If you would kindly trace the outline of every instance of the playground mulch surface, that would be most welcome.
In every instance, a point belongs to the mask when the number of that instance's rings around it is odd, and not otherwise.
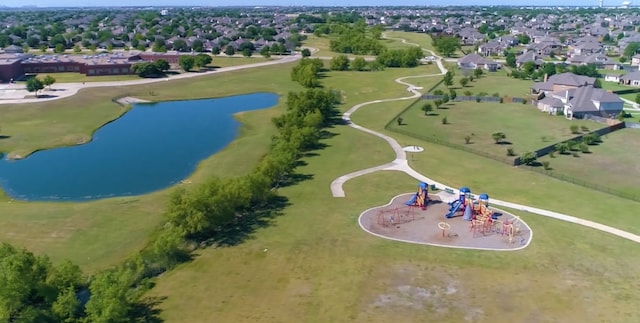
[[[446,219],[444,215],[448,213],[449,206],[440,196],[429,194],[430,201],[425,210],[415,207],[410,207],[404,204],[411,198],[414,193],[409,193],[394,197],[390,204],[369,209],[362,214],[359,219],[361,227],[370,233],[385,238],[406,242],[456,248],[499,250],[515,250],[524,248],[528,245],[532,237],[531,230],[526,223],[520,219],[519,232],[514,235],[511,242],[508,235],[502,233],[502,226],[496,224],[491,230],[471,230],[471,222],[463,220],[462,216]],[[505,221],[513,219],[514,215],[498,209],[491,208],[498,215],[497,220]],[[450,225],[450,229],[445,231],[443,237],[443,230],[438,226],[442,221]]]

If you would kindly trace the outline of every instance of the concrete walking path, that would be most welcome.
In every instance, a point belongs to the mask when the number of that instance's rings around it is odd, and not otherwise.
[[[96,82],[62,83],[53,84],[54,91],[44,91],[40,93],[52,95],[50,97],[32,98],[16,98],[0,100],[0,104],[10,104],[29,103],[42,102],[60,99],[75,95],[80,89],[87,88],[118,86],[128,86],[168,81],[202,76],[252,68],[293,62],[298,60],[302,57],[299,54],[290,56],[283,56],[280,58],[264,62],[219,68],[215,70],[201,73],[184,73],[165,78],[157,78],[122,81]],[[27,90],[10,89],[17,91],[25,91]]]
[[[343,184],[351,179],[378,171],[383,170],[393,170],[403,172],[419,181],[435,185],[435,187],[442,190],[447,189],[453,190],[453,196],[457,196],[459,191],[444,184],[429,178],[421,174],[409,166],[406,153],[398,142],[394,139],[388,136],[366,128],[356,124],[351,121],[351,115],[359,109],[367,105],[378,103],[412,99],[418,97],[422,94],[411,84],[403,81],[404,79],[431,76],[443,75],[447,72],[441,61],[443,59],[431,51],[436,58],[436,62],[442,74],[409,76],[396,79],[395,82],[408,86],[408,90],[414,94],[410,96],[380,100],[375,100],[362,103],[355,105],[343,114],[342,119],[351,127],[356,129],[376,136],[385,140],[395,152],[396,157],[392,162],[385,164],[350,173],[337,178],[331,183],[330,187],[333,197],[345,197],[346,195],[343,188]],[[595,222],[578,218],[573,216],[542,209],[499,200],[491,198],[491,203],[497,205],[527,212],[581,225],[618,236],[640,244],[640,236],[629,232]]]

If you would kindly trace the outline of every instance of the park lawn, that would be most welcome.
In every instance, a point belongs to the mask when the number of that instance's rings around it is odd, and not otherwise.
[[[393,195],[413,191],[417,182],[402,173],[380,172],[354,179],[345,184],[346,198],[331,198],[327,187],[334,178],[351,170],[355,165],[342,162],[347,157],[363,168],[361,155],[374,156],[374,152],[366,149],[351,149],[351,140],[364,140],[351,137],[352,129],[337,128],[340,135],[325,141],[330,146],[307,160],[299,172],[314,175],[313,179],[279,191],[289,199],[290,206],[266,228],[260,229],[246,242],[230,248],[210,248],[201,251],[194,261],[162,275],[148,296],[164,298],[160,306],[162,318],[169,322],[211,320],[226,322],[280,322],[293,321],[316,322],[413,322],[420,321],[461,322],[472,317],[474,321],[517,321],[527,316],[542,321],[587,321],[594,318],[604,321],[622,317],[631,320],[640,317],[640,312],[635,303],[635,272],[640,268],[639,247],[631,242],[585,228],[537,216],[520,214],[535,232],[533,245],[521,252],[483,252],[422,246],[383,240],[363,232],[357,225],[358,214],[367,208],[387,203]],[[466,222],[453,227],[459,230],[467,230]]]
[[[429,116],[425,116],[421,108],[427,101],[419,101],[401,115],[404,121],[404,125],[391,124],[396,129],[413,134],[417,137],[426,137],[450,143],[464,146],[468,149],[486,153],[501,158],[506,156],[507,149],[512,149],[518,155],[544,147],[574,137],[569,129],[570,125],[584,125],[593,131],[604,126],[588,120],[571,120],[558,116],[550,116],[539,111],[530,105],[524,104],[477,103],[470,101],[459,101],[448,103],[443,108],[435,109]],[[506,140],[501,144],[496,144],[492,137],[495,132],[501,132],[506,134]],[[466,145],[465,136],[470,136],[470,143]],[[442,119],[447,117],[447,124],[442,124]]]
[[[35,150],[70,145],[90,139],[93,131],[122,114],[127,109],[111,102],[111,98],[128,95],[155,101],[207,98],[254,92],[274,92],[283,96],[276,108],[236,114],[236,118],[243,123],[240,137],[219,153],[203,161],[189,178],[190,182],[197,184],[212,176],[236,176],[248,173],[268,150],[273,130],[270,119],[282,113],[287,91],[302,90],[300,86],[290,81],[289,74],[281,71],[290,69],[294,64],[284,64],[243,70],[220,74],[124,87],[84,88],[79,94],[68,98],[35,104],[7,105],[0,106],[3,116],[2,135],[8,137],[0,140],[0,150],[25,156]],[[144,245],[153,229],[160,224],[169,194],[173,188],[141,196],[117,198],[81,203],[20,202],[0,195],[0,237],[5,241],[28,248],[37,253],[46,253],[56,262],[66,259],[74,261],[90,272],[117,263]],[[326,87],[339,89],[343,92],[344,103],[338,109],[345,110],[352,104],[377,96],[381,98],[406,95],[406,87],[392,83],[393,78],[412,73],[432,72],[427,66],[413,69],[388,69],[371,76],[366,72],[327,72],[323,81]],[[376,152],[373,164],[391,161],[393,157],[390,151]],[[354,140],[359,147],[374,151],[379,141],[370,144],[362,140]],[[351,165],[351,171],[359,169],[358,163]],[[355,78],[360,78],[359,82],[349,82]]]
[[[212,56],[212,63],[209,65],[214,68],[225,67],[237,66],[242,65],[252,64],[264,62],[273,59],[271,58],[266,58],[255,53],[254,52],[254,56],[249,57],[237,56],[232,56],[216,55]]]
[[[384,33],[385,37],[401,39],[405,39],[406,42],[418,44],[422,48],[429,50],[435,51],[432,44],[432,40],[429,34],[424,33],[420,33],[399,31],[385,31]],[[400,41],[396,40],[394,41],[407,46],[407,44],[404,44]]]
[[[407,102],[390,102],[368,105],[350,116],[355,123],[396,138],[401,145],[419,145],[425,148],[425,152],[409,155],[411,165],[419,172],[430,178],[454,187],[468,186],[476,193],[484,192],[495,198],[563,213],[595,221],[640,234],[640,222],[633,211],[640,207],[640,203],[561,181],[537,172],[529,171],[525,168],[517,168],[474,154],[424,141],[416,137],[404,135],[384,129],[385,124],[406,108]],[[413,122],[409,118],[408,123]]]
[[[576,178],[597,185],[611,187],[619,191],[634,195],[640,200],[640,164],[638,158],[638,151],[640,151],[640,131],[636,129],[624,129],[606,135],[602,138],[603,142],[597,145],[589,147],[591,153],[579,153],[577,158],[569,154],[565,155],[555,154],[554,158],[546,156],[540,160],[550,161],[552,172]]]

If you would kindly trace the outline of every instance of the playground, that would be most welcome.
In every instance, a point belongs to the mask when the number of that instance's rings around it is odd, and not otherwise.
[[[451,190],[440,191],[435,194],[429,193],[429,185],[421,182],[416,193],[408,193],[399,195],[393,198],[388,204],[366,210],[360,215],[359,224],[366,231],[374,235],[391,240],[444,247],[487,250],[517,250],[522,249],[529,245],[533,234],[527,224],[518,217],[502,210],[491,207],[488,194],[472,195],[470,189],[462,187],[457,194]]]

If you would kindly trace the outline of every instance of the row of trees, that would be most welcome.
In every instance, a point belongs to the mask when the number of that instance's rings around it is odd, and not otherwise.
[[[320,73],[324,67],[323,62],[319,59],[302,58],[299,62],[291,71],[291,79],[296,82],[300,83],[303,87],[308,88],[314,88],[320,86],[319,77],[320,77]]]
[[[46,75],[42,80],[36,77],[32,77],[26,80],[26,88],[28,92],[34,92],[37,98],[38,96],[38,91],[42,90],[47,86],[50,88],[56,81],[56,79],[50,75]]]
[[[310,89],[300,92],[289,93],[287,99],[287,112],[272,120],[278,131],[273,138],[270,150],[251,173],[237,178],[211,178],[202,184],[190,189],[178,189],[172,193],[165,216],[167,221],[153,237],[144,249],[118,266],[98,273],[89,278],[85,277],[78,267],[68,262],[55,266],[45,257],[37,257],[25,250],[18,250],[6,244],[0,246],[0,322],[99,322],[152,321],[154,313],[143,306],[141,300],[144,294],[152,285],[149,280],[161,273],[189,259],[192,251],[200,245],[216,244],[221,245],[239,243],[250,233],[254,225],[284,206],[283,198],[277,196],[275,188],[294,183],[297,178],[294,171],[303,152],[317,148],[325,133],[323,129],[332,123],[336,115],[335,107],[339,96],[332,90]]]

